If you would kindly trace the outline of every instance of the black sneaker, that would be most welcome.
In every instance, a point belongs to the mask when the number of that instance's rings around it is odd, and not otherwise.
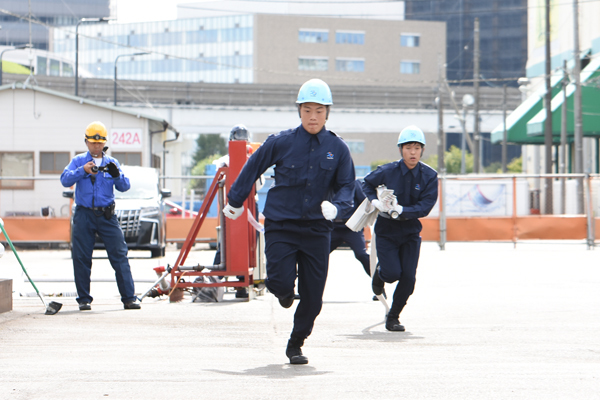
[[[86,302],[87,303],[80,303],[79,306],[79,310],[82,311],[90,311],[91,309],[91,304]]]
[[[286,355],[289,359],[291,364],[308,364],[308,358],[302,354],[301,345],[292,339],[290,339],[287,346],[286,351]]]
[[[280,298],[279,297],[279,302],[282,307],[287,309],[291,307],[294,301],[294,295],[290,296],[292,297]]]
[[[373,275],[372,282],[372,290],[375,295],[380,295],[383,293],[384,289],[384,281],[380,278],[379,273],[379,266],[374,273]]]
[[[388,331],[403,332],[405,331],[405,326],[401,325],[398,318],[387,318],[385,326]]]
[[[124,309],[141,309],[141,305],[140,303],[136,301],[131,301],[133,302],[124,303]]]
[[[236,289],[235,298],[240,298],[247,299],[249,296],[247,288],[243,287],[244,288],[240,288]]]

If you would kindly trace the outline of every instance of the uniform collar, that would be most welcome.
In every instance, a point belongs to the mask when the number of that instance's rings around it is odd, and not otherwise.
[[[319,133],[313,135],[307,132],[301,124],[298,129],[298,131],[302,136],[303,137],[305,142],[309,142],[312,137],[316,137],[319,143],[320,145],[324,139],[324,133],[326,130],[325,125]]]
[[[418,171],[420,167],[420,161],[412,170],[407,167],[402,158],[399,162],[402,175],[406,175],[408,172],[412,172],[413,176],[416,177],[418,173]]]
[[[91,155],[89,151],[88,151],[86,155],[86,161],[93,161],[94,159]],[[102,156],[100,157],[103,161],[104,155],[104,153],[102,153]]]

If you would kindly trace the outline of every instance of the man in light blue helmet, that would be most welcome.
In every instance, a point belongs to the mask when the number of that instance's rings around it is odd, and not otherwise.
[[[322,298],[327,277],[330,245],[330,233],[337,215],[344,215],[353,205],[355,179],[354,166],[348,147],[340,137],[325,128],[332,100],[331,90],[326,83],[318,79],[311,79],[300,87],[296,103],[301,121],[300,126],[269,136],[248,160],[228,193],[228,205],[222,210],[228,218],[235,219],[244,213],[243,203],[249,194],[254,183],[270,166],[274,165],[275,179],[268,193],[263,213],[265,217],[265,248],[267,275],[266,286],[278,299],[282,307],[289,308],[293,305],[295,281],[297,276],[300,299],[294,317],[294,325],[286,350],[286,355],[292,364],[305,364],[309,361],[300,351],[305,339],[311,334],[315,320],[322,308]]]
[[[376,248],[379,265],[372,278],[372,290],[377,295],[383,294],[384,282],[391,283],[398,281],[393,297],[392,305],[386,319],[386,329],[390,331],[405,331],[404,326],[399,323],[399,316],[415,287],[416,275],[421,243],[420,233],[423,228],[419,219],[428,215],[435,204],[438,196],[438,178],[435,170],[420,161],[426,143],[423,132],[417,127],[413,125],[403,129],[398,138],[398,145],[402,159],[378,167],[364,178],[363,191],[372,203],[379,211],[374,230],[376,235]],[[393,195],[378,200],[377,188],[384,184],[389,190],[393,190]],[[390,216],[397,215],[397,219]]]

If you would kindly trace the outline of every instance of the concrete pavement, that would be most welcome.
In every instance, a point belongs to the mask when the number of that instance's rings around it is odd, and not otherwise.
[[[323,309],[303,349],[311,363],[303,366],[290,366],[284,352],[295,308],[282,309],[270,293],[250,302],[241,302],[228,293],[222,303],[191,303],[188,296],[183,302],[171,304],[165,299],[145,299],[140,310],[122,310],[115,283],[92,283],[93,311],[80,313],[73,297],[48,298],[65,304],[55,316],[46,316],[39,297],[14,298],[14,311],[0,314],[0,399],[168,399],[184,398],[225,399],[600,399],[600,268],[597,251],[587,251],[584,244],[519,244],[515,250],[511,244],[451,243],[441,252],[436,243],[423,243],[416,290],[400,319],[407,329],[405,333],[387,332],[383,325],[384,307],[371,299],[370,281],[350,251],[343,250],[332,253]],[[48,277],[72,276],[70,254],[66,251],[24,251],[18,252],[33,280]],[[134,278],[139,281],[155,278],[152,267],[174,262],[178,253],[172,249],[162,261],[139,258],[131,259]],[[73,283],[35,283],[45,293],[74,293]],[[104,278],[113,275],[106,258],[94,260],[93,277]],[[0,278],[19,265],[9,251],[0,261]],[[193,250],[188,261],[211,262],[214,252]],[[143,292],[149,284],[138,283],[135,290]]]

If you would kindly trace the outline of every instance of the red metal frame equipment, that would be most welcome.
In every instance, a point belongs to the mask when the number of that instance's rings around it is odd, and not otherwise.
[[[193,287],[248,287],[254,285],[254,279],[253,272],[257,262],[257,246],[256,233],[248,218],[248,211],[257,222],[258,216],[255,198],[255,187],[251,192],[244,204],[244,212],[238,219],[232,220],[223,216],[222,210],[225,203],[225,195],[222,187],[228,192],[232,184],[236,179],[253,150],[245,141],[229,141],[229,166],[218,169],[211,185],[206,194],[199,211],[181,249],[177,259],[171,271],[171,293],[176,289],[181,289]],[[184,264],[214,199],[218,195],[219,202],[218,213],[221,224],[221,231],[219,235],[219,245],[221,253],[221,263],[217,265],[201,265],[185,266]],[[211,282],[207,279],[202,282],[188,282],[185,277],[205,276],[234,277],[240,278],[232,281],[225,279],[220,282]]]

